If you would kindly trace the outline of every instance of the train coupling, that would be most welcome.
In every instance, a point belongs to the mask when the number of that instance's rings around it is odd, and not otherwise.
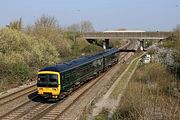
[[[50,93],[44,93],[42,96],[46,99],[53,97],[52,96],[52,94]]]

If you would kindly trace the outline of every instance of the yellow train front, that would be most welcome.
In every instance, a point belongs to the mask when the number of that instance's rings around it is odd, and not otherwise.
[[[47,99],[52,98],[57,98],[62,97],[66,94],[68,93],[81,84],[92,78],[96,76],[118,62],[119,49],[113,48],[96,54],[91,56],[85,56],[74,60],[67,63],[58,64],[54,66],[48,66],[42,69],[38,72],[38,77],[37,84],[38,94]]]
[[[41,71],[39,72],[38,73],[38,79],[37,84],[38,94],[45,98],[58,98],[60,94],[61,89],[60,82],[60,76],[59,72],[49,71]]]

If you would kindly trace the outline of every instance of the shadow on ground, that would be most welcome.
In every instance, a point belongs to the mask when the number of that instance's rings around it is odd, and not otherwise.
[[[46,103],[50,104],[55,103],[59,101],[62,101],[62,99],[46,99],[37,94],[37,90],[36,92],[34,92],[28,95],[28,97],[31,101],[36,102]]]

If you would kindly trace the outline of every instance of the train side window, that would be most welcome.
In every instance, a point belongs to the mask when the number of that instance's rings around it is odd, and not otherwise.
[[[60,84],[63,84],[64,82],[64,75],[62,74],[61,73]]]
[[[66,71],[64,74],[64,82],[66,85],[67,81],[68,75]]]

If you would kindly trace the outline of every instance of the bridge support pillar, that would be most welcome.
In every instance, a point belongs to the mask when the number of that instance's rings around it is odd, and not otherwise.
[[[142,50],[143,52],[144,48],[144,39],[143,39],[141,40],[140,41],[140,50]]]
[[[103,39],[103,49],[109,49],[109,39],[105,39],[104,41]]]

